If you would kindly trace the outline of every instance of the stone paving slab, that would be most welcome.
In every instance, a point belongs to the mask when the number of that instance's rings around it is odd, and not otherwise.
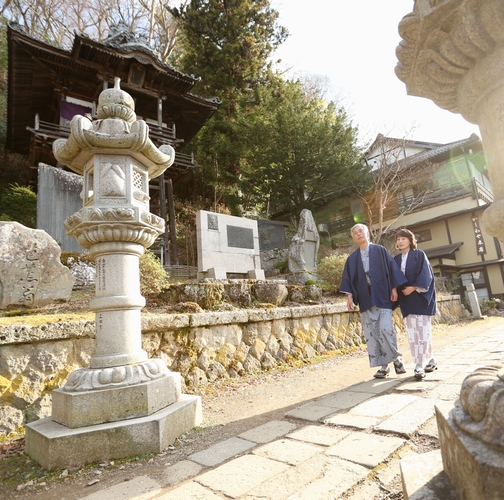
[[[356,416],[375,417],[382,419],[392,415],[400,411],[408,405],[419,399],[417,396],[406,394],[389,394],[374,397],[356,406],[349,410],[348,414]]]
[[[415,395],[422,396],[426,390],[432,389],[437,386],[437,382],[429,378],[423,379],[421,382],[411,377],[396,388],[396,392],[404,394],[406,393]]]
[[[233,437],[233,438],[228,439],[206,449],[191,455],[188,458],[193,461],[205,466],[210,467],[215,466],[236,455],[244,452],[255,446],[255,443],[238,438]]]
[[[460,384],[451,384],[445,383],[439,385],[435,388],[428,392],[427,395],[430,398],[451,401],[458,399],[460,392],[461,387]]]
[[[328,425],[348,427],[360,429],[364,430],[374,426],[379,423],[380,419],[377,417],[356,416],[348,412],[346,413],[339,413],[329,417],[323,421]]]
[[[187,460],[185,460],[170,466],[167,465],[163,475],[165,479],[164,484],[167,485],[171,485],[179,483],[185,480],[195,476],[200,473],[203,467],[197,463]]]
[[[316,422],[320,421],[329,415],[331,415],[335,412],[335,408],[330,408],[332,407],[318,405],[315,403],[309,403],[293,410],[292,410],[285,415],[287,417]]]
[[[333,500],[348,490],[360,481],[364,479],[369,471],[359,465],[341,460],[334,459],[326,464],[326,473],[320,478],[308,484],[303,488],[289,496],[286,500]]]
[[[339,430],[324,426],[308,425],[287,435],[288,438],[294,439],[324,446],[330,446],[335,444],[348,435],[348,431]]]
[[[407,457],[401,460],[400,464],[403,481],[403,491],[407,500],[457,500],[457,496],[454,491],[445,472],[444,473],[440,449],[420,455]]]
[[[281,421],[272,421],[257,427],[243,433],[238,436],[240,438],[257,443],[267,443],[282,436],[292,431],[297,428],[297,425],[289,422]]]
[[[485,366],[489,364],[491,364],[495,362],[501,362],[503,358],[503,354],[499,352],[499,353],[490,354],[486,356],[481,358],[478,361],[482,364],[479,366]]]
[[[374,468],[404,444],[404,439],[361,432],[353,432],[337,444],[329,448],[325,453],[330,456],[335,456],[370,468]]]
[[[351,390],[351,391],[344,390],[336,393],[332,393],[318,399],[313,403],[319,406],[324,406],[339,410],[350,408],[374,396],[376,394],[369,392],[360,392]]]
[[[414,401],[375,427],[376,430],[388,432],[392,432],[408,436],[412,436],[421,426],[435,415],[435,404],[439,403],[438,400],[418,398]]]
[[[257,487],[265,481],[281,473],[290,468],[290,466],[284,463],[268,459],[254,454],[249,454],[244,456],[237,458],[203,474],[195,479],[200,484],[209,488],[215,492],[219,492],[234,499],[249,492],[253,488]],[[173,498],[179,500],[186,499],[182,496]]]
[[[447,382],[451,384],[455,384],[459,385],[460,388],[464,379],[470,374],[467,372],[458,372],[457,374],[447,380]]]
[[[253,450],[252,453],[258,456],[286,463],[290,465],[298,465],[326,449],[326,448],[312,444],[294,440],[286,439],[280,439],[259,447]]]
[[[147,476],[138,476],[126,482],[119,483],[104,490],[101,490],[81,498],[81,500],[106,500],[104,499],[115,500],[128,499],[135,498],[135,500],[146,500],[154,498],[157,495],[162,492],[160,484],[156,481]]]
[[[351,392],[361,392],[365,393],[378,394],[392,389],[400,383],[401,379],[397,378],[379,379],[374,379],[374,378],[368,381],[353,385],[346,389],[346,391]]]
[[[334,499],[364,478],[370,472],[365,467],[322,454],[317,455],[296,467],[292,467],[268,480],[250,491],[239,500],[325,500]]]
[[[434,371],[430,373],[426,373],[426,377],[422,382],[443,382],[448,381],[454,377],[459,375],[461,373],[465,373],[466,375],[470,372],[466,372],[466,370],[456,369],[450,369],[449,367],[443,366]]]
[[[157,497],[155,500],[222,500],[222,496],[218,496],[209,489],[195,482],[190,482]],[[134,496],[131,500],[138,500]],[[114,500],[112,497],[107,500]]]
[[[435,417],[434,417],[430,419],[417,431],[421,435],[432,437],[438,439],[439,439],[437,424]]]

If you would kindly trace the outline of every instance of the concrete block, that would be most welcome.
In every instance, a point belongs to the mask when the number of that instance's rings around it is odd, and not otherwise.
[[[118,387],[112,387],[100,390],[84,391],[65,391],[64,388],[54,390],[52,394],[53,399],[52,418],[57,422],[71,428],[85,427],[105,423],[146,416],[154,413],[176,402],[181,397],[181,377],[179,372],[169,372],[166,376],[143,383],[130,386]]]
[[[149,453],[158,453],[174,442],[177,437],[202,423],[201,400],[200,396],[182,395],[178,402],[149,416],[109,423],[71,429],[54,421],[49,417],[26,425],[26,453],[46,470],[51,470],[79,465],[91,462],[115,459]]]

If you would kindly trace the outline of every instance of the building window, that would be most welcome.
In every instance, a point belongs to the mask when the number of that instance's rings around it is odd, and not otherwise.
[[[140,88],[143,84],[146,72],[145,67],[140,64],[131,64],[128,79],[129,83]]]
[[[488,300],[489,298],[488,289],[486,285],[485,273],[481,270],[479,270],[460,274],[461,278],[464,289],[469,284],[474,284],[475,289],[477,296],[479,300]]]
[[[415,234],[416,238],[419,243],[427,241],[431,241],[432,239],[431,233],[429,229],[425,230],[415,232]]]

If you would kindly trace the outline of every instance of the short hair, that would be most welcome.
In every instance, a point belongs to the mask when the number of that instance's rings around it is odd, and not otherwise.
[[[366,225],[361,223],[358,223],[353,226],[352,226],[351,230],[351,234],[353,234],[354,229],[358,227],[364,228],[362,229],[365,231],[369,236],[370,234],[369,228]]]
[[[405,228],[403,228],[396,231],[395,235],[396,241],[399,236],[406,237],[410,241],[410,245],[412,249],[417,249],[417,241],[415,236],[413,232]]]

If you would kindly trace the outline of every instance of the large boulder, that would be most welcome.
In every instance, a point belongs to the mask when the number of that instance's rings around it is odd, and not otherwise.
[[[61,249],[55,240],[44,231],[28,228],[16,222],[6,222],[0,221],[0,308],[18,304],[30,307],[43,306],[60,299],[66,300],[70,298],[75,279],[68,268],[62,265],[60,261]]]

